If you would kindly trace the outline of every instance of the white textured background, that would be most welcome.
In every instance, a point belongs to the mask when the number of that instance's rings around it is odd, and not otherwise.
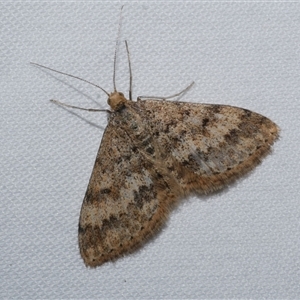
[[[63,109],[49,102],[52,98],[83,107],[107,107],[105,94],[84,83],[31,66],[28,62],[33,61],[91,80],[111,92],[112,88],[112,65],[121,3],[91,2],[22,2],[0,3],[0,67],[1,81],[0,142],[1,156],[0,181],[1,189],[0,214],[0,298],[265,298],[300,298],[300,157],[299,153],[300,103],[300,3],[228,3],[223,2],[199,3],[168,2],[154,3],[127,3],[123,11],[122,40],[127,39],[130,47],[134,78],[134,95],[167,95],[177,92],[194,80],[197,84],[181,99],[185,101],[230,104],[250,109],[269,117],[281,127],[281,139],[275,144],[274,151],[254,172],[225,191],[202,198],[193,197],[182,203],[159,235],[134,254],[94,269],[86,269],[79,254],[77,243],[77,227],[80,209],[107,118],[105,113],[92,113]],[[128,93],[128,75],[126,54],[121,43],[116,84],[119,90]]]

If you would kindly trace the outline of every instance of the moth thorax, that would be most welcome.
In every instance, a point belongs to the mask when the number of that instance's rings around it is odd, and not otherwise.
[[[124,105],[126,101],[128,101],[124,96],[124,94],[120,92],[112,92],[109,97],[107,101],[107,102],[113,111],[115,111],[121,109]]]

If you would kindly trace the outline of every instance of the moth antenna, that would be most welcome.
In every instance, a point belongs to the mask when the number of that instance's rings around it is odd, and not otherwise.
[[[121,30],[122,11],[124,6],[124,4],[121,8],[119,22],[118,32],[116,42],[114,57],[114,61],[113,76],[113,82],[114,92],[116,92],[117,91],[116,86],[116,68],[117,54],[119,42]]]
[[[73,75],[63,72],[53,69],[37,63],[31,62],[30,63],[30,64],[35,65],[42,68],[47,69],[54,72],[68,76],[79,80],[87,83],[100,89],[108,96],[111,95],[108,92],[98,85],[93,83],[89,81]]]
[[[125,41],[126,48],[127,52],[128,60],[129,67],[130,79],[129,94],[129,100],[132,100],[132,72],[131,65],[130,54],[128,44],[126,39]]]

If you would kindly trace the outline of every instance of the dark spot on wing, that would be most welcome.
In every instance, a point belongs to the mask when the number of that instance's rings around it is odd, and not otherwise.
[[[202,121],[202,126],[205,127],[206,127],[209,122],[209,119],[208,118],[204,118]]]
[[[111,189],[107,188],[102,189],[100,190],[100,194],[110,194],[111,193]]]
[[[153,186],[151,183],[150,187],[148,187],[144,185],[140,186],[138,191],[134,191],[134,201],[139,208],[142,208],[145,202],[149,202],[156,198],[156,194],[154,191]]]
[[[226,133],[224,137],[226,141],[226,142],[230,144],[234,144],[238,143],[239,139],[239,134],[237,130],[235,129],[231,129],[227,135]]]

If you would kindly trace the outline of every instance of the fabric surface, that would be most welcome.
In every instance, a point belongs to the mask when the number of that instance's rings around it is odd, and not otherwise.
[[[299,176],[300,158],[299,151],[300,67],[299,3],[162,2],[150,3],[88,2],[0,2],[1,123],[0,220],[0,298],[175,298],[300,298],[300,233]],[[105,94],[92,86],[77,80],[32,66],[28,62],[33,61],[89,80],[109,91],[113,89],[112,81],[113,59],[118,28],[120,8],[122,4],[126,4],[123,11],[121,35],[117,66],[117,89],[127,94],[129,79],[124,39],[128,39],[133,72],[133,98],[142,95],[167,96],[178,92],[195,80],[195,85],[180,99],[184,101],[227,104],[243,107],[267,116],[281,127],[281,139],[275,143],[273,152],[250,174],[221,192],[205,196],[188,198],[174,211],[163,230],[140,250],[113,263],[108,263],[96,269],[86,269],[79,254],[77,236],[79,212],[107,119],[106,113],[92,113],[61,108],[48,101],[54,99],[85,108],[108,108]]]

